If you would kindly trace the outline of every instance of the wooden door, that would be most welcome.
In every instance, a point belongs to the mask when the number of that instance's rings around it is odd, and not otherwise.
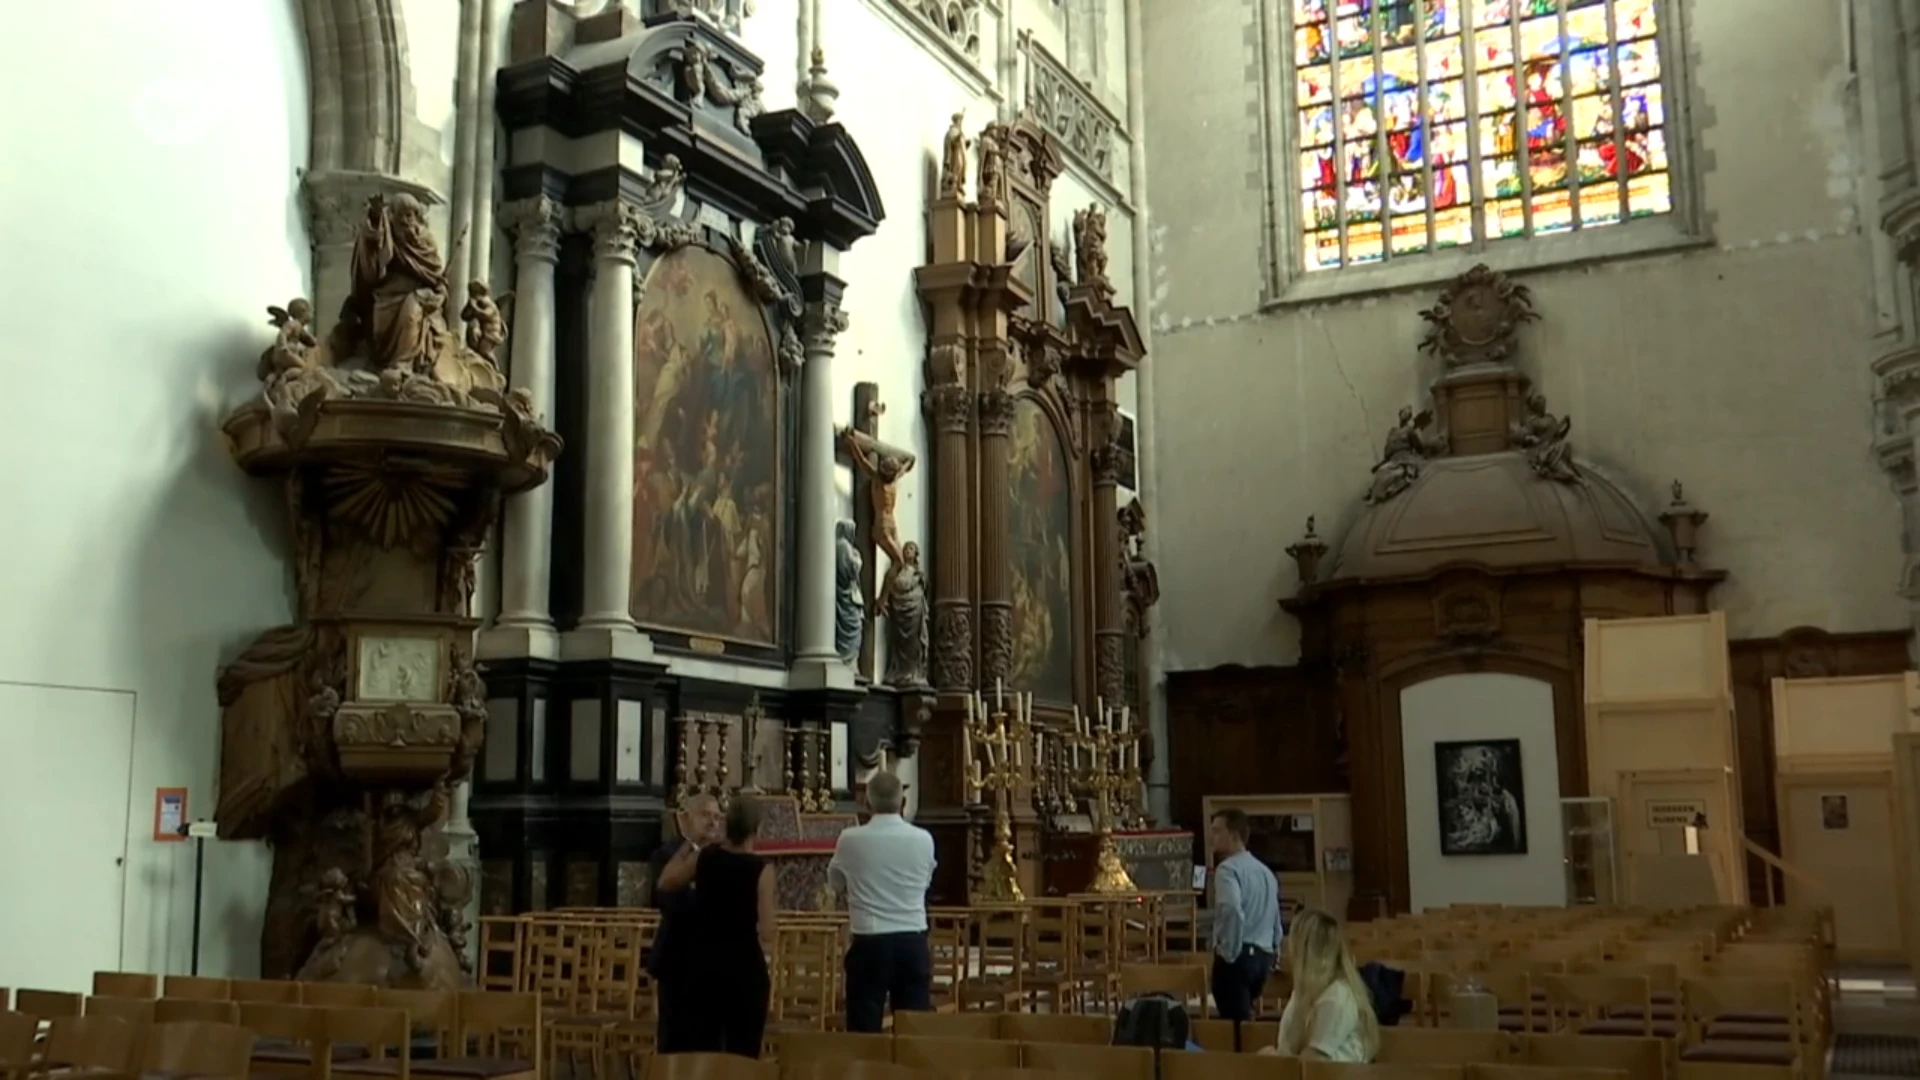
[[[1678,770],[1635,770],[1620,773],[1620,815],[1616,828],[1630,898],[1634,894],[1642,865],[1683,855],[1684,823],[1703,815],[1707,826],[1699,832],[1699,854],[1707,860],[1720,903],[1739,903],[1744,896],[1743,878],[1737,873],[1737,856],[1743,834],[1736,814],[1732,778],[1727,769],[1686,769]]]
[[[1785,898],[1790,905],[1833,905],[1837,954],[1844,960],[1897,962],[1902,955],[1900,870],[1887,855],[1893,850],[1896,824],[1891,775],[1882,770],[1835,773],[1781,773],[1779,779],[1778,812],[1784,861],[1820,883],[1818,888],[1787,874]]]

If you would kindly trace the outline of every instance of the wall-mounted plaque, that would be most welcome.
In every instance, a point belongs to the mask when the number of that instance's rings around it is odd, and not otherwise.
[[[441,640],[433,637],[386,635],[366,635],[358,639],[355,699],[365,701],[435,702],[440,699],[441,673],[440,668]]]

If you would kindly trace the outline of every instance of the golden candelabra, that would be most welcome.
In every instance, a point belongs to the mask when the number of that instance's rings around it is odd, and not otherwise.
[[[683,716],[679,720],[679,734],[677,760],[675,767],[676,784],[675,791],[675,805],[682,808],[690,798],[693,792],[689,776],[691,747],[690,746],[691,719]]]
[[[759,783],[759,732],[766,715],[756,692],[741,716],[743,752],[743,793],[757,795],[762,793]]]
[[[1015,732],[1031,733],[1031,694],[1013,694],[1014,719],[1010,724],[1003,693],[996,689],[996,707],[991,711],[979,696],[968,697],[963,748],[963,767],[969,803],[979,803],[986,792],[992,792],[993,842],[983,862],[976,900],[988,903],[1017,903],[1025,900],[1018,879],[1012,831],[1011,808],[1014,795],[1028,779],[1029,758],[1026,737]]]
[[[787,733],[794,741],[794,753],[790,768],[790,788],[795,794],[799,811],[805,813],[819,812],[816,797],[814,763],[817,746],[810,730],[796,726]]]
[[[716,759],[717,765],[717,778],[712,791],[724,810],[730,800],[730,792],[728,788],[728,780],[730,769],[729,759],[733,740],[733,725],[721,718],[714,716],[712,723],[717,739]]]
[[[816,756],[818,789],[815,804],[817,812],[831,812],[835,807],[831,745],[831,728],[822,728],[814,733],[814,740],[817,747]]]
[[[1130,710],[1124,707],[1110,711],[1102,703],[1097,706],[1098,721],[1075,712],[1075,744],[1089,752],[1092,765],[1084,780],[1094,801],[1098,845],[1094,878],[1087,891],[1098,894],[1131,894],[1139,891],[1119,855],[1113,837],[1117,798],[1123,798],[1130,787],[1130,770],[1137,771],[1139,734],[1129,730]]]

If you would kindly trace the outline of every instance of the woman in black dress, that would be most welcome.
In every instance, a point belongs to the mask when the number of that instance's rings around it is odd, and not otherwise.
[[[684,846],[661,872],[662,884],[691,882],[693,899],[688,962],[688,1051],[729,1053],[756,1059],[761,1054],[770,998],[768,959],[774,949],[777,906],[773,868],[752,851],[762,816],[757,802],[738,797],[727,810],[724,841],[693,852]]]

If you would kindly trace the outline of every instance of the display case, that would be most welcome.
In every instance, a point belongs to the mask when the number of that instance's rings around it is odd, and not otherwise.
[[[1277,875],[1283,907],[1288,911],[1303,907],[1319,909],[1344,920],[1353,889],[1351,801],[1345,793],[1322,794],[1209,796],[1202,801],[1208,823],[1219,811],[1239,809],[1249,817],[1249,851]],[[1208,899],[1212,894],[1212,869],[1217,856],[1208,848]]]
[[[1571,797],[1561,799],[1561,815],[1564,840],[1567,904],[1608,906],[1618,903],[1616,843],[1612,800],[1604,797]]]

